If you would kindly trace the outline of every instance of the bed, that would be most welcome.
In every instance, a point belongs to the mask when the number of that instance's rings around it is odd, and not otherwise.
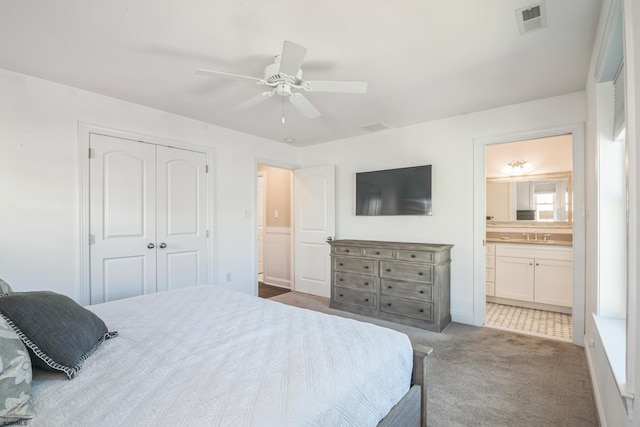
[[[293,307],[214,286],[199,286],[120,300],[87,307],[107,324],[109,331],[118,331],[118,336],[100,344],[71,381],[62,373],[33,369],[31,404],[35,416],[26,424],[31,427],[68,426],[382,426],[426,425],[426,366],[429,347],[413,349],[407,335],[367,323]]]

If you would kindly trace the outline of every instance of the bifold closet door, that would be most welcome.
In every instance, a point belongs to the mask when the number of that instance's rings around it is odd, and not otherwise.
[[[90,254],[91,271],[90,300],[92,304],[177,288],[197,285],[207,282],[206,231],[207,218],[206,173],[206,154],[96,134],[90,134],[91,159],[90,164],[90,231],[91,235]]]

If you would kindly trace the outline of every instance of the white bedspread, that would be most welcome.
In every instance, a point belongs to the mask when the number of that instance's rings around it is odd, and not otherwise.
[[[409,389],[412,366],[412,348],[406,335],[370,324],[293,307],[213,286],[201,286],[122,300],[88,307],[104,320],[110,330],[119,330],[119,336],[105,342],[87,362],[74,380],[67,380],[65,375],[34,371],[33,402],[36,416],[28,426],[234,426],[374,426]]]

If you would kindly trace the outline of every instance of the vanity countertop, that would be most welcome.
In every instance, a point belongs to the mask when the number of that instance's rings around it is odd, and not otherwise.
[[[487,232],[486,237],[486,242],[497,243],[526,244],[564,246],[572,246],[572,234],[550,233],[538,233],[536,238],[535,232],[525,233],[503,232]]]

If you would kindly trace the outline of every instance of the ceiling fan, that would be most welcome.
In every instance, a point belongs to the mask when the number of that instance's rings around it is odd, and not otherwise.
[[[264,68],[264,78],[260,78],[217,71],[202,69],[196,71],[197,75],[217,77],[240,80],[252,80],[258,85],[266,85],[269,89],[249,99],[233,108],[237,110],[252,107],[277,94],[283,98],[283,103],[285,97],[308,118],[312,119],[322,115],[300,91],[315,92],[347,93],[362,94],[367,92],[367,83],[354,81],[304,81],[301,65],[308,50],[304,46],[288,41],[284,41],[282,53],[274,57],[274,62]],[[284,124],[284,114],[281,122]]]

